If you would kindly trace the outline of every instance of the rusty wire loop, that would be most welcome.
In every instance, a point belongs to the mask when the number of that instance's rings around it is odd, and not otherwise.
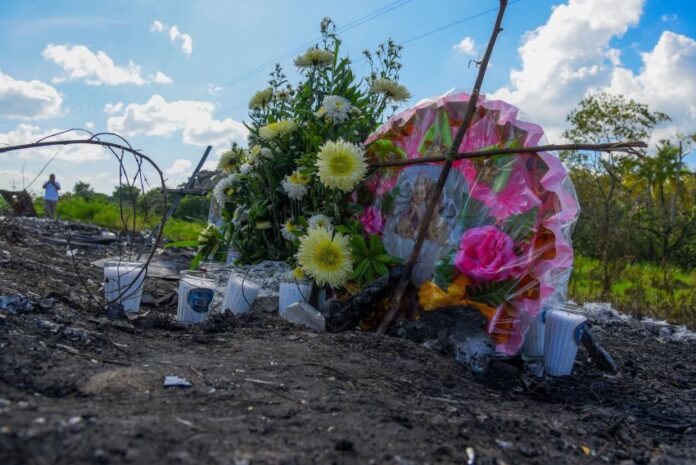
[[[93,133],[83,128],[73,128],[46,136],[32,143],[0,147],[0,154],[12,152],[20,150],[54,146],[61,146],[60,150],[49,159],[29,185],[23,187],[24,191],[33,184],[43,172],[60,154],[64,147],[71,145],[92,145],[102,147],[110,151],[119,164],[119,212],[122,231],[127,235],[127,251],[120,250],[119,263],[128,257],[135,255],[136,239],[138,228],[137,198],[132,195],[124,200],[124,191],[131,194],[138,188],[142,194],[151,186],[143,169],[144,162],[154,169],[159,179],[162,191],[162,216],[159,223],[158,231],[144,260],[135,278],[125,287],[119,286],[119,295],[110,301],[95,297],[81,273],[74,256],[70,231],[59,221],[55,222],[62,230],[67,242],[68,254],[71,258],[74,271],[78,280],[87,293],[90,304],[101,302],[106,303],[105,309],[116,302],[130,298],[137,294],[140,290],[141,275],[146,272],[162,239],[164,226],[167,220],[167,190],[163,173],[153,159],[136,149],[122,136],[109,132]],[[86,133],[90,137],[83,139],[58,139],[64,135],[77,132]],[[143,194],[144,210],[141,222],[147,225],[149,210],[147,197]],[[135,170],[130,176],[125,162],[130,160],[132,155],[132,161],[135,165]],[[149,239],[140,248],[138,256],[143,255],[150,245]],[[116,139],[118,143],[102,139],[106,137]],[[118,277],[120,283],[121,274],[119,265]]]

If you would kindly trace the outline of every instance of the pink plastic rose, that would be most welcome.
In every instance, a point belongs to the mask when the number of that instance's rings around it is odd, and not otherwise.
[[[360,220],[365,230],[368,234],[377,234],[382,235],[384,228],[384,220],[380,209],[374,206],[368,206],[364,211],[360,217]]]
[[[495,281],[502,281],[519,275],[519,261],[514,252],[514,244],[510,236],[494,226],[483,226],[466,230],[461,238],[459,247],[454,263],[457,269],[463,274],[470,277],[475,283]]]

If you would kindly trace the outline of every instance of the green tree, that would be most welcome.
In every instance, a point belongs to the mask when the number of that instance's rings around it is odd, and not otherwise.
[[[134,186],[126,185],[119,185],[114,191],[112,195],[113,199],[117,201],[132,203],[135,203],[140,195],[140,189]]]
[[[77,196],[83,198],[84,200],[88,200],[92,199],[95,193],[93,189],[90,184],[86,183],[87,182],[77,181],[73,189],[73,193]]]
[[[637,160],[635,155],[581,151],[566,152],[562,156],[574,172],[593,184],[587,191],[579,190],[581,205],[585,205],[585,216],[593,216],[587,223],[593,225],[591,230],[581,231],[591,236],[586,242],[593,246],[592,254],[600,258],[603,294],[609,294],[611,287],[612,279],[620,267],[626,244],[626,211],[620,197],[628,192],[627,176],[635,166]],[[649,141],[655,126],[670,119],[666,114],[650,111],[647,105],[630,100],[620,95],[612,95],[601,92],[587,97],[566,117],[571,126],[563,135],[572,142],[610,143],[620,141]],[[637,155],[645,158],[645,149]],[[587,204],[594,205],[593,210],[588,211]],[[583,193],[591,195],[586,198]]]

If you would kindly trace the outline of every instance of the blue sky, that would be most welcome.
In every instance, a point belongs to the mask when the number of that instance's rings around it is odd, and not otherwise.
[[[402,81],[413,93],[413,102],[454,89],[467,90],[473,85],[476,69],[468,63],[484,50],[496,12],[492,11],[438,31],[442,27],[496,8],[496,0],[275,1],[143,1],[93,2],[61,0],[31,2],[8,0],[0,1],[0,143],[13,144],[32,141],[53,130],[85,126],[94,131],[116,130],[161,165],[172,185],[182,181],[210,142],[218,153],[233,140],[242,140],[247,99],[264,85],[272,63],[279,58],[292,81],[296,78],[290,53],[317,38],[320,19],[331,16],[340,28],[353,23],[353,27],[342,34],[346,53],[355,58],[354,69],[359,75],[367,71],[359,53],[391,37],[404,45]],[[587,92],[602,90],[625,94],[673,116],[674,122],[661,128],[656,137],[668,137],[679,131],[696,133],[696,9],[691,1],[627,0],[511,0],[501,34],[484,86],[484,92],[520,106],[532,120],[545,126],[550,141],[558,141],[564,126],[564,117]],[[64,150],[49,167],[68,188],[81,178],[105,193],[113,190],[118,166],[100,150],[76,149]],[[16,153],[0,158],[0,189],[22,184],[22,169],[27,184],[56,150]]]

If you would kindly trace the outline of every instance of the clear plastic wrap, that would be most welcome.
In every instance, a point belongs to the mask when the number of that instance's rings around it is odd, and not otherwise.
[[[528,326],[541,309],[564,303],[573,259],[571,233],[580,210],[574,188],[560,160],[554,154],[541,152],[506,155],[455,161],[434,216],[428,221],[426,239],[412,278],[423,312],[454,305],[469,305],[481,311],[487,319],[486,330],[500,352],[510,355],[519,352]],[[427,205],[427,200],[438,179],[443,162],[380,169],[365,182],[373,200],[361,218],[367,233],[382,233],[385,249],[391,255],[406,260],[410,253]],[[469,98],[468,94],[460,93],[427,100],[394,116],[366,140],[367,153],[372,162],[446,155],[463,118]],[[459,148],[460,152],[497,148],[537,146],[544,137],[540,126],[521,120],[518,108],[503,102],[480,97],[474,118]]]

